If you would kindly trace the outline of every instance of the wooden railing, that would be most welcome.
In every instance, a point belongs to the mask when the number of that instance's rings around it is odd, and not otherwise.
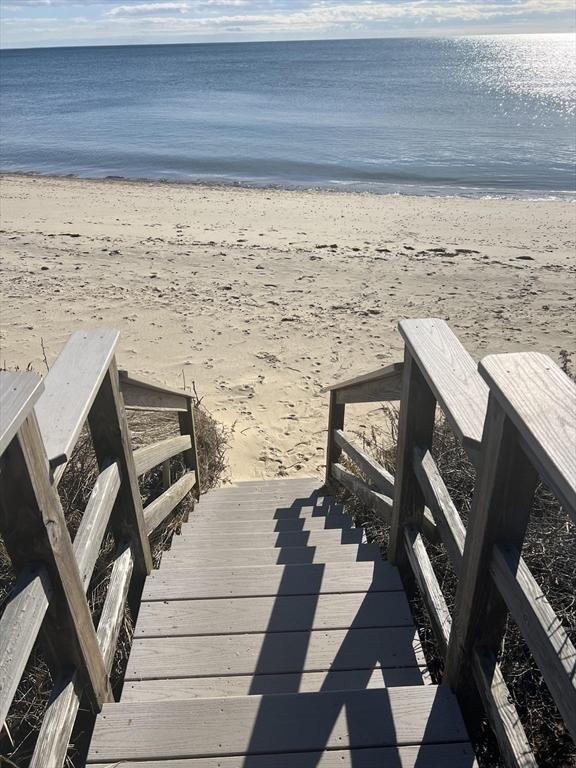
[[[576,518],[576,386],[546,355],[529,353],[488,356],[478,367],[443,320],[406,320],[399,325],[405,344],[404,362],[330,387],[330,401],[326,482],[333,490],[340,483],[390,524],[389,559],[418,581],[445,663],[445,679],[467,709],[472,696],[479,696],[497,738],[506,764],[515,768],[537,765],[497,660],[509,612],[530,649],[572,738],[576,740],[576,650],[521,555],[531,502],[539,478],[554,492],[573,522]],[[399,426],[395,478],[368,455],[343,431],[346,403],[400,400]],[[478,471],[467,531],[430,452],[437,404]],[[421,536],[442,541],[458,579],[454,616],[450,613]],[[369,482],[347,471],[339,461],[344,451]]]
[[[44,380],[31,372],[0,372],[0,533],[18,579],[0,621],[0,725],[4,723],[34,644],[39,639],[55,682],[30,764],[32,768],[56,768],[63,764],[81,700],[86,700],[95,713],[113,698],[110,675],[129,590],[138,599],[144,580],[153,565],[148,537],[190,491],[199,496],[200,479],[195,440],[192,396],[118,373],[115,359],[118,331],[106,330],[74,333]],[[57,487],[87,422],[100,473],[95,483],[74,540],[70,539]],[[181,435],[133,451],[125,409],[177,412]],[[111,530],[116,548],[107,594],[97,628],[93,623],[86,595],[106,531]],[[158,465],[163,465],[164,492],[143,509],[137,478]],[[169,460],[178,454],[183,454],[186,473],[172,485]]]

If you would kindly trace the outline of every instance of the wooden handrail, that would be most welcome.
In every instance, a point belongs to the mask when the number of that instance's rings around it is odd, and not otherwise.
[[[93,331],[80,331],[72,334],[45,379],[45,389],[36,406],[36,413],[46,452],[52,469],[67,463],[96,396],[113,359],[120,332],[113,330],[104,329]]]
[[[567,513],[576,521],[576,386],[547,356],[533,353],[488,356],[480,363],[479,369],[443,320],[407,320],[399,324],[405,343],[396,468],[394,479],[344,433],[344,404],[358,401],[363,381],[378,378],[382,371],[331,387],[326,484],[340,483],[390,523],[389,557],[407,577],[409,572],[416,578],[446,663],[445,678],[466,706],[471,689],[476,689],[498,740],[506,766],[513,768],[536,768],[536,762],[497,661],[506,619],[509,610],[531,650],[570,733],[576,740],[576,650],[520,554],[533,493],[540,477],[557,496]],[[477,468],[477,478],[467,531],[430,452],[437,404],[441,407],[456,436]],[[421,536],[431,530],[445,545],[452,565],[459,579],[454,614],[452,618]],[[338,463],[344,451],[368,479],[373,488]],[[381,493],[384,488],[394,501],[383,505]]]
[[[400,399],[403,363],[395,363],[376,370],[344,381],[322,389],[321,393],[335,392],[335,400],[337,404],[392,401]]]
[[[144,509],[146,528],[149,536],[157,528],[192,489],[196,480],[195,474],[192,470],[185,473],[182,477],[160,496],[152,502]]]
[[[538,353],[528,352],[503,355],[491,355],[480,361],[479,370],[501,408],[514,425],[522,442],[522,446],[540,475],[558,497],[568,513],[576,523],[576,385],[548,356]]]
[[[30,564],[22,570],[14,586],[0,621],[0,679],[2,683],[0,690],[0,731],[4,723],[12,701],[48,608],[53,593],[46,569]]]
[[[132,376],[125,370],[119,370],[120,385],[126,409],[133,410],[167,411],[186,412],[188,400],[191,396],[190,393],[164,386],[144,378]]]
[[[478,373],[477,365],[451,330],[445,321],[438,319],[400,321],[399,329],[405,341],[406,349],[414,360],[462,445],[469,454],[472,460],[476,461],[481,442],[488,398],[488,389]]]
[[[31,372],[22,372],[0,371],[0,455],[2,455],[31,411],[44,389],[44,384],[39,376]]]
[[[138,449],[134,451],[134,457],[137,476],[140,476],[162,463],[176,455],[190,449],[192,444],[190,435],[182,435],[182,436],[170,438]]]
[[[0,622],[0,715],[4,721],[32,647],[39,633],[55,683],[30,763],[31,768],[63,765],[75,720],[84,695],[95,711],[111,699],[110,672],[129,588],[137,595],[152,564],[148,537],[193,488],[200,494],[192,395],[123,376],[128,399],[138,397],[137,409],[177,411],[182,435],[133,451],[114,353],[118,337],[116,330],[73,333],[44,382],[33,373],[0,372],[0,530],[15,569],[21,572]],[[67,531],[57,487],[86,420],[100,469],[73,543]],[[85,594],[89,586],[102,541],[109,527],[116,541],[117,551],[100,620],[95,631]],[[143,510],[136,477],[161,463],[166,491]],[[167,461],[180,452],[188,471],[172,485]]]

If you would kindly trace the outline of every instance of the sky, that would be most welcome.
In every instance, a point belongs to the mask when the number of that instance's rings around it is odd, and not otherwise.
[[[0,44],[4,47],[252,41],[437,35],[566,32],[575,30],[575,0],[397,0],[0,0]]]

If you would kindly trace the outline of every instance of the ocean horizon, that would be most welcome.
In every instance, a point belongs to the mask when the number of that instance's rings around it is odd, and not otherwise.
[[[0,51],[0,171],[9,172],[297,188],[318,188],[407,194],[573,198],[576,191],[574,168],[576,107],[574,65],[574,34],[429,38],[402,38],[281,42],[108,46],[20,49]]]

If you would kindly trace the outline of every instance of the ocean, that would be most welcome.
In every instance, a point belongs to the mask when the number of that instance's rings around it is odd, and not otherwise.
[[[576,146],[576,36],[568,34],[409,39],[388,39],[222,44],[125,46],[5,50],[0,53],[0,170],[94,177],[111,176],[195,182],[364,190],[389,193],[573,198],[575,190],[574,158]]]

